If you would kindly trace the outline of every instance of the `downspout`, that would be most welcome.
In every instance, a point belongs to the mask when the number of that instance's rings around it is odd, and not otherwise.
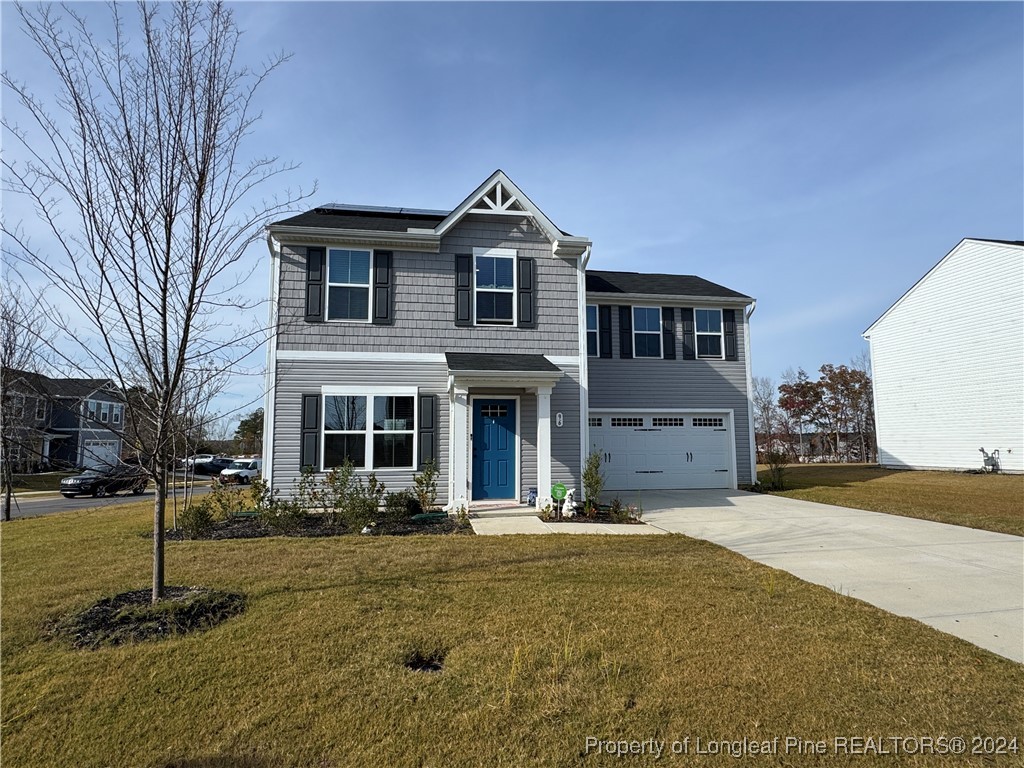
[[[587,350],[585,273],[591,254],[592,246],[587,246],[581,258],[577,277],[578,283],[578,298],[579,348],[580,362],[579,366],[580,408],[580,484],[579,499],[585,500],[582,480],[590,445],[589,436],[589,368]]]
[[[271,257],[270,274],[270,297],[269,320],[270,334],[268,338],[267,365],[265,380],[263,450],[263,477],[268,486],[272,488],[275,426],[276,376],[277,353],[279,280],[279,253],[272,235],[268,228],[267,243]]]
[[[747,384],[748,426],[748,438],[749,442],[751,482],[753,484],[757,483],[756,446],[756,440],[754,420],[754,406],[752,392],[751,336],[750,319],[756,309],[757,302],[755,298],[744,312],[745,336],[745,345],[746,349],[745,362]]]

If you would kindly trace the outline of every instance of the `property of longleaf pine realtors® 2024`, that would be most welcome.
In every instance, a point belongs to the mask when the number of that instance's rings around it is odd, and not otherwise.
[[[760,754],[851,755],[957,755],[966,753],[991,755],[998,754],[1019,754],[1020,749],[1017,738],[942,736],[836,736],[828,740],[811,740],[790,736],[777,736],[770,740],[748,739],[708,739],[686,737],[672,742],[651,738],[643,740],[605,740],[590,736],[585,739],[585,752],[616,756],[647,755],[659,758],[667,752],[676,755],[727,755],[734,758]]]

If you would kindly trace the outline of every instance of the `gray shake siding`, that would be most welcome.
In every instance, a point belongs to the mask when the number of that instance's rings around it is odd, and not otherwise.
[[[613,408],[716,408],[733,409],[738,481],[742,484],[752,482],[749,435],[750,421],[745,360],[745,340],[746,324],[742,322],[743,308],[736,308],[738,361],[700,359],[682,360],[680,312],[675,313],[677,356],[675,360],[638,358],[620,359],[618,309],[612,310],[612,358],[589,357],[589,405],[590,409]],[[684,306],[676,301],[644,301],[635,304],[647,306]],[[589,303],[612,303],[603,297],[590,296]]]
[[[576,262],[552,256],[552,246],[529,220],[474,216],[464,220],[441,240],[440,253],[393,250],[394,324],[385,326],[339,320],[308,324],[304,319],[306,246],[287,243],[282,244],[278,349],[364,352],[432,353],[440,351],[531,353],[578,355],[578,326]],[[458,327],[454,326],[455,254],[472,254],[474,247],[515,249],[518,256],[535,258],[537,327],[532,329],[495,326]],[[338,244],[344,244],[344,233],[338,233]]]

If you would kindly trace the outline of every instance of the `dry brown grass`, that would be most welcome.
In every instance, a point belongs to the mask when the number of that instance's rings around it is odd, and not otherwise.
[[[586,753],[586,738],[679,740],[793,737],[830,741],[827,756],[662,758],[665,765],[1019,766],[1018,757],[893,756],[835,757],[830,740],[837,736],[987,736],[1023,738],[1024,667],[917,623],[759,565],[713,545],[679,536],[639,537],[585,536],[290,539],[169,543],[167,553],[168,582],[245,592],[249,599],[246,613],[200,635],[95,651],[76,651],[43,639],[40,626],[49,617],[148,582],[147,504],[21,521],[3,525],[2,664],[3,766],[539,766],[621,765],[623,760]],[[443,672],[411,672],[402,663],[414,655],[433,657],[444,652]]]
[[[989,475],[934,471],[885,470],[876,465],[854,464],[801,464],[788,466],[785,473],[786,491],[774,494],[792,498],[863,509],[1024,536],[1024,475]],[[765,483],[767,472],[759,466],[759,479]]]

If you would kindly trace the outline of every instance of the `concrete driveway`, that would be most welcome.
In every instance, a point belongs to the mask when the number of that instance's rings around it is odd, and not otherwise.
[[[717,543],[749,558],[870,603],[898,615],[909,617],[1024,664],[1024,538],[891,515],[739,491],[703,490],[698,491],[649,491],[619,494],[624,501],[642,500],[645,523],[669,532],[677,532]]]

